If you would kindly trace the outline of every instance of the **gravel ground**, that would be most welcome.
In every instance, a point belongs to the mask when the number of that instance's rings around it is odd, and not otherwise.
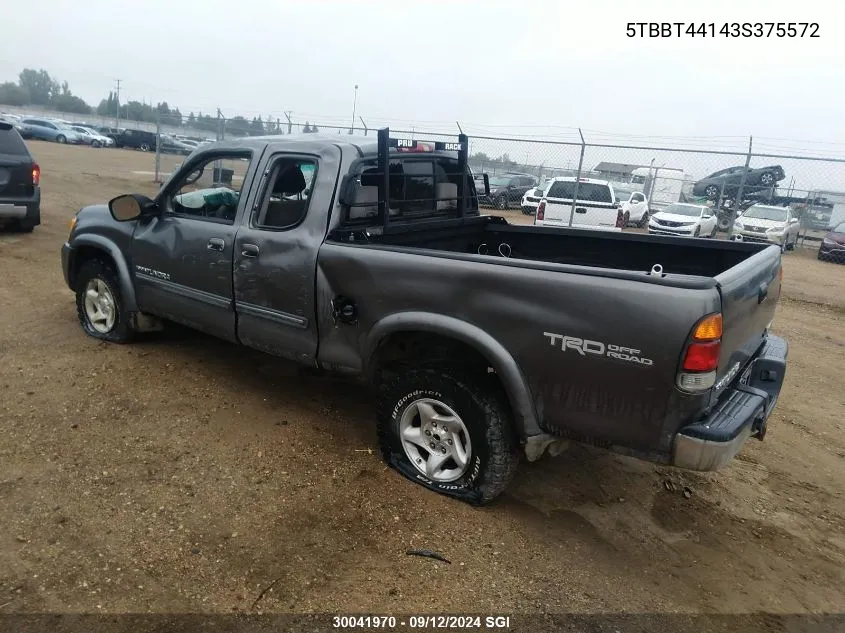
[[[0,434],[0,613],[53,612],[153,612],[505,613],[572,612],[796,613],[845,611],[845,437],[841,415],[845,396],[839,363],[845,352],[845,267],[820,263],[809,248],[785,255],[785,289],[774,328],[791,343],[789,372],[765,442],[751,441],[728,468],[713,474],[687,473],[580,447],[537,463],[523,463],[512,487],[493,507],[475,509],[416,487],[385,467],[377,454],[371,396],[355,385],[302,376],[283,362],[190,332],[173,331],[127,346],[102,344],[84,335],[77,323],[72,295],[62,282],[59,253],[72,212],[127,190],[152,193],[153,156],[127,150],[98,150],[32,142],[42,168],[43,224],[30,235],[0,234]],[[439,550],[452,564],[405,555],[413,547]],[[165,157],[166,172],[176,161]]]

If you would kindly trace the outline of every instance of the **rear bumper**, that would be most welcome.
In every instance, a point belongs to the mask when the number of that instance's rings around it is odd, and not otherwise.
[[[752,362],[737,385],[724,396],[707,418],[682,428],[676,436],[673,449],[672,464],[680,468],[699,471],[715,471],[731,461],[750,436],[762,440],[766,433],[767,421],[779,397],[786,369],[788,345],[785,339],[770,334],[760,353]]]
[[[0,220],[23,220],[34,225],[40,224],[40,187],[35,186],[33,196],[16,198],[7,198],[0,196]]]

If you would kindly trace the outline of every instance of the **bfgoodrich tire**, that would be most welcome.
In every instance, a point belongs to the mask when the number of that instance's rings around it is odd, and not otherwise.
[[[381,385],[377,421],[380,446],[384,458],[389,465],[410,480],[434,491],[476,505],[489,503],[502,493],[514,475],[519,460],[509,408],[498,384],[487,375],[465,375],[448,369],[414,369],[400,373]]]
[[[84,263],[76,276],[75,281],[77,315],[82,328],[89,336],[114,343],[122,343],[130,341],[134,334],[129,323],[129,316],[124,307],[119,281],[112,265],[99,259],[93,259]]]

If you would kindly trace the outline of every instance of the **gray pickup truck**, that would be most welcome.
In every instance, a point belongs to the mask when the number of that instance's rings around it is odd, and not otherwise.
[[[686,470],[716,470],[731,460],[750,436],[762,439],[785,377],[787,342],[769,332],[781,290],[781,253],[777,246],[584,230],[509,225],[503,218],[479,214],[477,187],[467,166],[468,138],[433,143],[391,138],[386,128],[376,138],[305,135],[239,139],[211,144],[192,153],[152,199],[132,193],[78,211],[60,255],[66,284],[75,292],[79,321],[86,334],[117,344],[171,321],[317,369],[361,377],[377,394],[377,433],[384,459],[404,476],[431,489],[477,505],[491,501],[505,489],[523,452],[529,461],[560,452],[571,439]]]

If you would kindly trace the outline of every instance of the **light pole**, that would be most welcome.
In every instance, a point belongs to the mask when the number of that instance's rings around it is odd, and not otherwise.
[[[350,135],[352,135],[354,130],[355,115],[356,111],[357,99],[358,84],[354,85],[353,109],[352,113],[351,126],[349,132]]]

